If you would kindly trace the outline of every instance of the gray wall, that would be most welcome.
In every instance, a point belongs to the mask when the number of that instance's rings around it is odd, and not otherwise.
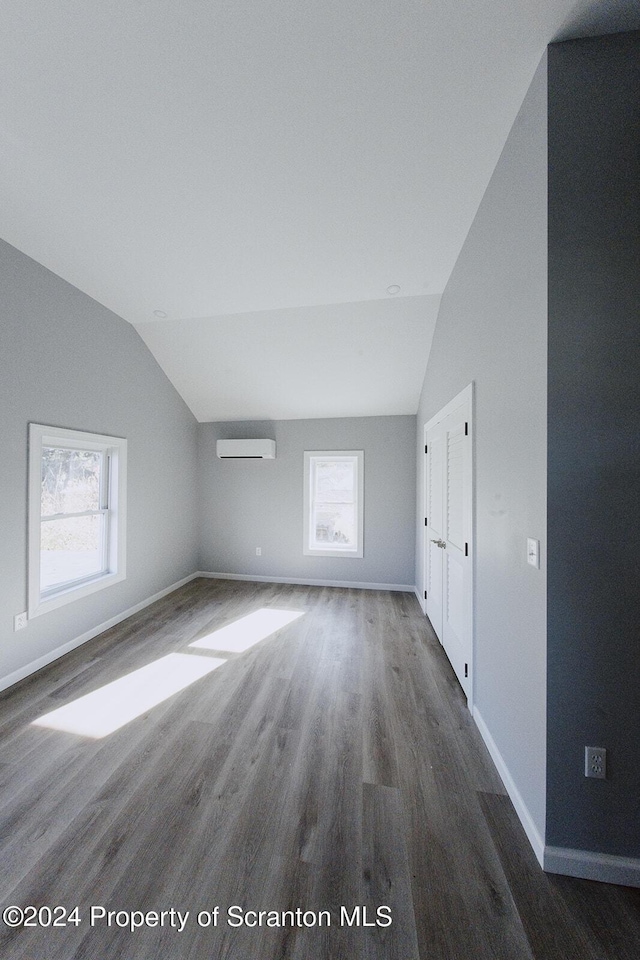
[[[204,571],[307,579],[400,584],[411,585],[414,581],[414,515],[415,493],[414,452],[415,416],[277,421],[265,423],[241,422],[199,424],[200,569]],[[364,449],[364,558],[326,558],[303,556],[303,452],[311,450]],[[276,460],[219,460],[216,456],[217,438],[267,437],[277,440]],[[262,557],[255,557],[256,546],[262,547]]]
[[[559,44],[549,47],[549,352],[548,763],[547,839],[549,844],[635,856],[640,855],[640,538],[638,534],[640,487],[640,33]],[[608,748],[610,778],[605,781],[586,780],[583,775],[583,749],[589,744]]]
[[[534,78],[445,291],[438,319],[417,418],[418,454],[417,584],[422,589],[423,491],[423,424],[469,383],[474,380],[476,393],[475,453],[476,457],[476,590],[475,703],[494,740],[541,837],[545,826],[545,721],[546,397],[546,307],[547,236],[546,65],[544,59]],[[526,564],[526,537],[541,540],[541,570]]]
[[[197,569],[195,490],[197,442],[195,420],[131,326],[82,293],[5,243],[0,243],[0,427],[3,454],[0,469],[0,680]],[[27,544],[26,537],[27,480],[27,424],[32,421],[128,438],[128,547],[127,580],[33,620],[23,631],[13,633],[13,615],[26,609]]]

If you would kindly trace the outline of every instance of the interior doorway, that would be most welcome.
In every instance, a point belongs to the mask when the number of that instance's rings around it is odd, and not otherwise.
[[[470,710],[473,703],[473,607],[474,551],[473,384],[470,384],[426,424],[424,430],[424,489],[423,602],[425,611],[466,695]]]

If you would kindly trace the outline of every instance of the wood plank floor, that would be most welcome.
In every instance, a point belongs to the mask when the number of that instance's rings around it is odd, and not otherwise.
[[[79,925],[10,928],[0,922],[0,957],[10,960],[324,960],[636,960],[640,955],[640,891],[543,874],[540,870],[464,702],[461,690],[414,597],[408,594],[197,579],[0,696],[0,905],[78,908]],[[31,722],[171,653],[219,664],[216,669],[101,739],[35,725]],[[302,615],[245,651],[228,650],[229,637],[210,634],[261,609],[293,611]],[[235,904],[243,911],[308,911],[309,928],[285,918],[285,926],[229,926],[226,911]],[[166,913],[163,926],[127,927],[142,912],[190,911],[180,932],[180,918]],[[368,924],[387,916],[389,907],[392,925],[348,925],[357,906]],[[91,906],[114,912],[111,919],[97,915],[91,923]],[[217,925],[203,926],[219,906]],[[209,649],[189,646],[206,637]]]

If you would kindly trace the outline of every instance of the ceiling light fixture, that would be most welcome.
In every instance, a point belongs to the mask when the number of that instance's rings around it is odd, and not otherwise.
[[[393,296],[397,295],[400,291],[400,286],[396,284],[393,284],[387,287],[387,293],[392,296]]]
[[[164,319],[168,317],[167,313],[161,310],[154,310],[153,312],[155,317],[162,319]]]

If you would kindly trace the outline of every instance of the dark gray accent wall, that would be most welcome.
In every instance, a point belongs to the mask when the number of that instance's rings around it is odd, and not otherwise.
[[[196,475],[196,421],[131,325],[12,247],[0,241],[0,431],[2,454],[0,465],[0,681],[196,570],[197,566]],[[124,437],[128,439],[128,556],[126,581],[33,619],[23,631],[13,633],[13,616],[27,609],[27,429],[29,421]]]
[[[500,754],[519,798],[519,813],[536,832],[539,850],[544,836],[546,741],[545,716],[546,668],[545,566],[546,562],[546,408],[547,240],[546,57],[536,72],[442,298],[418,414],[418,496],[417,547],[418,587],[422,590],[423,496],[423,425],[470,382],[475,384],[476,527],[475,532],[475,705]],[[527,536],[541,541],[541,570],[526,563]]]
[[[414,520],[415,488],[414,456],[415,416],[392,416],[386,417],[199,424],[200,567],[202,571],[289,578],[409,585],[414,584]],[[364,558],[303,557],[303,504],[304,450],[364,450]],[[219,460],[216,455],[217,438],[266,437],[277,440],[276,460]],[[262,557],[256,557],[256,547],[262,547]]]
[[[549,49],[549,358],[548,429],[548,755],[547,844],[632,856],[640,855],[640,483],[640,32],[552,45]],[[584,745],[604,746],[608,749],[609,777],[604,781],[585,779],[583,769]]]

